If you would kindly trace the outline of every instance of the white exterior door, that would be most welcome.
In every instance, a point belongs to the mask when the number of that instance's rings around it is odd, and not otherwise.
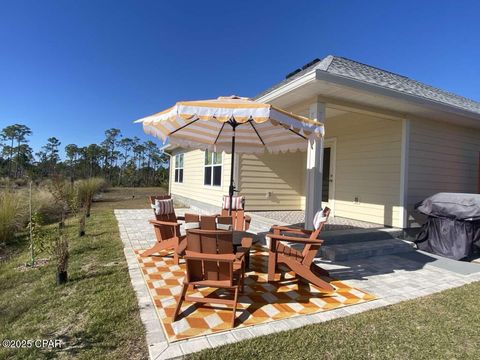
[[[331,216],[335,216],[335,161],[336,139],[326,139],[324,143],[323,156],[322,188],[322,208],[329,207],[331,210]]]

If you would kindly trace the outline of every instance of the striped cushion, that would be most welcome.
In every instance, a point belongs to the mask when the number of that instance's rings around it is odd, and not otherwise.
[[[157,215],[165,215],[174,213],[173,199],[165,199],[159,200],[161,199],[156,199],[155,201],[155,205],[154,207],[156,216]]]
[[[245,200],[244,196],[234,196],[233,195],[232,200],[233,205],[232,210],[243,210],[244,208],[244,204]],[[224,195],[223,198],[222,205],[222,209],[227,210],[231,209],[230,208],[230,198],[228,195]]]

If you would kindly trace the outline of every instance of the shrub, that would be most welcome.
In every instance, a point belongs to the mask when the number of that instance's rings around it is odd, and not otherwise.
[[[85,208],[87,218],[90,214],[90,211],[94,196],[107,186],[107,182],[101,178],[90,178],[88,179],[80,180],[76,182],[77,191],[78,195],[78,201],[81,207]]]
[[[62,221],[62,203],[55,198],[52,193],[46,190],[42,189],[38,189],[33,192],[32,197],[32,211],[38,214],[39,220],[41,224],[49,224]]]
[[[0,244],[5,244],[13,237],[16,231],[24,225],[25,217],[25,209],[24,202],[20,193],[11,191],[3,190],[5,191],[0,191]]]
[[[12,186],[11,180],[7,177],[1,177],[0,180],[0,188],[8,188]]]
[[[16,187],[22,187],[26,186],[28,182],[27,179],[23,178],[18,178],[14,180],[14,183]]]
[[[53,239],[52,249],[52,253],[57,263],[57,272],[59,273],[67,271],[68,267],[69,251],[68,240],[64,234],[59,234]]]

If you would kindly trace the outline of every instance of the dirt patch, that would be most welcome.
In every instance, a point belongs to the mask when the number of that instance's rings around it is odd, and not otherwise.
[[[9,248],[2,248],[0,244],[0,263],[5,262],[8,260],[12,257],[12,252],[7,249]]]
[[[49,263],[50,259],[45,258],[43,259],[37,259],[33,265],[28,264],[24,264],[17,267],[16,270],[22,272],[40,268],[47,265]]]

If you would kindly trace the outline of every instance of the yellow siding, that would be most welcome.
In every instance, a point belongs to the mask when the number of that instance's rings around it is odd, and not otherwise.
[[[477,185],[478,158],[480,150],[480,130],[427,120],[412,120],[410,126],[408,190],[408,209],[409,213],[408,220],[410,226],[423,221],[413,211],[414,204],[438,192],[456,192],[477,193]]]
[[[228,194],[228,189],[230,178],[230,169],[231,159],[230,154],[223,153],[222,185],[220,187],[214,186],[208,186],[204,185],[204,151],[198,150],[174,150],[173,155],[184,152],[184,168],[183,183],[174,183],[174,174],[175,162],[173,156],[171,161],[170,172],[171,195],[178,195],[216,206],[221,206],[222,196]]]
[[[402,129],[401,121],[385,119],[353,113],[349,113],[326,120],[326,138],[336,138],[335,191],[335,215],[354,219],[401,227],[399,202],[400,198],[401,139]],[[295,152],[283,154],[263,154],[259,155],[243,154],[239,155],[239,188],[241,193],[247,197],[247,210],[295,210],[304,209],[305,199],[304,195],[305,187],[306,152]],[[222,195],[228,194],[228,187],[230,164],[230,155],[224,154],[223,184],[221,188],[207,187],[203,185],[203,151],[186,151],[184,161],[184,184],[173,183],[173,165],[171,169],[171,193],[217,206],[221,204]],[[267,191],[272,194],[267,197]],[[358,203],[353,202],[358,197]]]
[[[336,138],[335,195],[335,215],[355,219],[393,226],[400,226],[400,184],[402,123],[398,120],[388,120],[360,114],[351,113],[326,120],[326,138]],[[358,204],[354,201],[358,196]]]
[[[256,155],[248,154],[241,154],[240,159],[239,171],[240,177],[240,186],[241,194],[246,196],[247,201],[246,206],[248,210],[296,210],[303,209],[301,201],[304,191],[306,160],[306,152],[299,152],[280,154],[268,154],[268,153]],[[271,196],[267,196],[267,192],[271,192]]]

